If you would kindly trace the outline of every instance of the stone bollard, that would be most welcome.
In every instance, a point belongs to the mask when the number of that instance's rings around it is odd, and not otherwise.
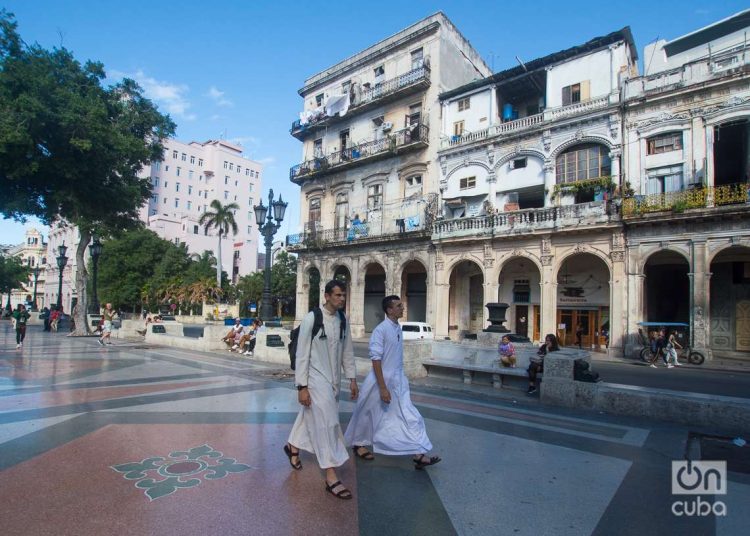
[[[544,359],[543,378],[540,384],[540,400],[545,403],[569,407],[580,406],[581,399],[589,399],[593,397],[594,384],[587,384],[574,381],[574,360],[582,358],[590,362],[590,356],[586,351],[564,349],[558,352],[549,352]]]

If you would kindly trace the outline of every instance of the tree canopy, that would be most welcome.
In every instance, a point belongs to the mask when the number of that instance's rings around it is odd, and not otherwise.
[[[22,288],[28,280],[30,268],[22,263],[17,257],[5,256],[0,256],[0,292],[8,294],[8,304],[10,304],[10,294],[13,289]]]
[[[219,200],[213,200],[210,205],[211,210],[206,211],[200,216],[199,224],[205,226],[206,232],[212,228],[218,230],[218,239],[216,276],[217,284],[221,286],[221,242],[222,236],[226,236],[230,231],[236,235],[238,231],[238,227],[233,214],[240,208],[236,203],[230,203],[223,206]]]

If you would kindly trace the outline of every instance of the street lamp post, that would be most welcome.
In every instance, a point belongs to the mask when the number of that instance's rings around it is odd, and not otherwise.
[[[274,235],[280,227],[288,203],[284,203],[280,195],[277,201],[273,201],[273,190],[269,190],[269,203],[268,207],[264,206],[262,202],[254,208],[256,220],[260,232],[264,239],[264,243],[266,248],[264,276],[264,287],[262,295],[262,303],[260,313],[261,319],[266,323],[273,318],[273,312],[271,302],[271,251]]]
[[[92,302],[88,311],[92,314],[98,314],[100,309],[98,298],[97,287],[98,265],[98,259],[102,252],[102,244],[97,236],[94,235],[92,242],[89,246],[89,249],[93,265],[92,298]]]
[[[62,309],[62,296],[63,274],[64,269],[67,264],[68,260],[66,253],[68,248],[65,246],[63,241],[63,244],[59,246],[58,250],[59,254],[56,258],[57,264],[59,271],[59,283],[58,290],[57,309],[60,310]]]
[[[35,266],[32,270],[32,273],[34,277],[34,288],[33,292],[32,311],[38,311],[37,300],[37,291],[38,279],[40,272],[39,266]]]

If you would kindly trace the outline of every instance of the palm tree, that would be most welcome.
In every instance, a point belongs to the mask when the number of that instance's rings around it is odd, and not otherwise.
[[[217,284],[220,289],[221,285],[222,260],[221,249],[221,242],[222,236],[226,236],[231,229],[233,235],[237,235],[238,227],[234,217],[234,212],[240,208],[236,203],[230,203],[226,205],[222,205],[219,200],[213,200],[210,205],[211,210],[203,213],[199,221],[199,225],[204,225],[207,233],[209,229],[213,228],[218,230],[217,267]]]

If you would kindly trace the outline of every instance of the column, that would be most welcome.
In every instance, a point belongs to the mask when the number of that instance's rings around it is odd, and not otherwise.
[[[545,207],[552,206],[555,204],[559,204],[559,196],[554,200],[550,197],[552,196],[555,184],[555,174],[554,161],[546,160],[543,167],[544,179],[544,185],[546,193],[545,198]]]
[[[295,319],[295,326],[301,322],[309,308],[309,279],[308,272],[309,266],[303,262],[299,262],[298,266],[296,286]]]
[[[709,296],[710,288],[709,284],[710,276],[708,262],[708,249],[706,240],[691,240],[692,252],[692,272],[688,274],[690,281],[690,320],[691,342],[692,347],[704,354],[707,359],[711,359],[708,341]]]
[[[611,256],[612,260],[611,273],[609,284],[610,294],[609,321],[609,347],[606,354],[621,357],[623,352],[623,348],[627,332],[626,284],[627,284],[623,251],[614,251]]]
[[[640,339],[638,335],[638,323],[645,320],[645,302],[644,298],[645,280],[645,275],[642,273],[631,273],[627,273],[627,298],[628,306],[627,310],[626,329],[627,338],[624,342],[625,345],[624,352],[625,357],[633,357],[641,345]]]
[[[620,172],[621,174],[621,150],[618,148],[611,151],[609,155],[611,162],[611,175],[612,181],[615,186],[621,187]]]
[[[433,303],[435,304],[434,310],[435,312],[430,322],[435,332],[435,339],[441,339],[449,337],[449,321],[450,317],[449,304],[450,285],[447,283],[437,283],[432,287],[433,291],[434,299]]]
[[[540,284],[541,289],[540,312],[540,337],[543,340],[546,335],[550,333],[557,334],[557,316],[556,312],[557,294],[557,282],[554,273],[551,256],[550,258],[543,258],[544,263],[542,270]]]

